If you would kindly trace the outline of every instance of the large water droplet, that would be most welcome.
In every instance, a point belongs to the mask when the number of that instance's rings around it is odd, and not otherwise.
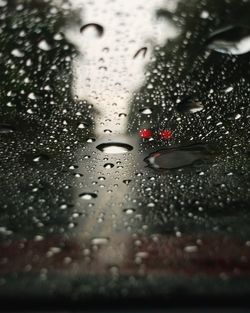
[[[199,99],[189,96],[185,98],[177,104],[176,109],[179,113],[195,113],[200,111],[204,109],[204,107]]]
[[[38,44],[39,49],[46,51],[50,51],[52,48],[46,40],[41,40]]]
[[[208,145],[195,144],[197,145],[184,146],[182,147],[170,148],[159,150],[150,154],[144,161],[147,162],[150,167],[158,169],[176,169],[192,165],[199,162],[199,164],[202,162],[211,160],[213,157],[213,153]]]
[[[104,31],[103,25],[102,27],[100,24],[92,23],[88,23],[90,24],[86,24],[81,27],[80,30],[81,33],[85,32],[87,29],[94,28],[96,31],[99,37],[101,37],[103,35]]]
[[[127,153],[127,152],[132,150],[134,148],[131,145],[123,143],[105,143],[98,145],[96,148],[105,153],[112,154],[116,154]]]
[[[14,130],[11,125],[7,124],[0,124],[0,134],[9,134],[14,132]]]
[[[188,246],[184,247],[184,252],[191,253],[197,252],[198,251],[198,247],[194,245],[190,246]]]
[[[95,139],[93,138],[88,138],[87,141],[87,143],[90,143],[95,142]]]
[[[46,154],[40,154],[33,157],[33,162],[37,163],[40,162],[48,161],[50,160],[50,156]]]
[[[24,57],[24,53],[17,49],[13,49],[11,52],[12,55],[16,57],[20,58]]]
[[[213,33],[210,37],[208,41],[208,47],[211,49],[221,53],[236,55],[244,54],[250,51],[250,28],[239,26],[231,26],[224,28],[217,31]]]
[[[136,210],[133,208],[127,208],[123,210],[125,214],[130,215],[132,215]]]
[[[152,109],[150,108],[143,108],[140,112],[143,114],[148,115],[152,114]]]
[[[91,244],[96,245],[105,245],[109,242],[109,238],[101,237],[99,238],[94,238],[91,240]]]
[[[91,200],[95,198],[97,198],[97,194],[93,193],[89,193],[85,192],[86,193],[82,193],[78,196],[82,199],[85,200]]]
[[[114,164],[110,163],[106,163],[104,166],[104,168],[109,169],[113,168],[114,166]]]
[[[126,180],[123,180],[123,182],[125,185],[129,185],[132,180],[128,179],[124,179]]]

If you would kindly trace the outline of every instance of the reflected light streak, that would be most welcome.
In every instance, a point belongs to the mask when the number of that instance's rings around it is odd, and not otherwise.
[[[153,47],[165,44],[167,39],[174,38],[178,35],[178,30],[172,22],[165,18],[157,18],[156,13],[158,9],[163,8],[174,12],[178,1],[172,1],[154,0],[150,1],[140,0],[127,1],[121,0],[94,0],[90,1],[70,0],[73,12],[77,11],[79,23],[68,26],[64,30],[66,39],[74,45],[78,51],[78,56],[74,59],[72,64],[74,77],[72,90],[73,96],[77,96],[79,100],[85,100],[92,104],[97,112],[95,119],[95,131],[97,136],[102,135],[105,129],[111,129],[113,134],[126,134],[127,126],[127,118],[119,118],[119,113],[124,113],[128,116],[132,96],[145,82],[145,71],[153,56]],[[103,33],[92,27],[82,27],[92,22],[103,27]],[[84,31],[80,31],[81,27]]]

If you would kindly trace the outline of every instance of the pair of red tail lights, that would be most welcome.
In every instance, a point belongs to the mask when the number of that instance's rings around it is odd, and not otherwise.
[[[167,140],[171,139],[173,136],[173,135],[172,131],[167,129],[163,130],[162,130],[158,133],[155,132],[151,129],[144,128],[139,131],[139,136],[144,139],[149,139],[159,135],[160,139]]]

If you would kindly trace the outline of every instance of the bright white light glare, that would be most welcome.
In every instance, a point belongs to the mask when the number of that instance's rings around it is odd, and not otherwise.
[[[73,96],[77,96],[79,100],[87,100],[100,113],[96,115],[95,122],[97,135],[103,134],[105,128],[111,129],[113,134],[125,134],[127,127],[127,118],[117,119],[119,113],[129,113],[130,101],[134,92],[145,83],[145,71],[153,55],[153,49],[156,45],[160,46],[165,44],[168,39],[174,38],[179,34],[176,26],[166,18],[157,18],[156,13],[161,8],[168,9],[173,13],[179,1],[148,0],[150,1],[140,0],[127,1],[121,0],[94,0],[90,1],[70,0],[72,12],[77,12],[80,23],[76,24],[69,23],[63,30],[67,40],[77,48],[79,54],[72,64],[74,77],[72,90]],[[88,23],[96,23],[104,27],[103,36],[97,36],[96,30],[90,27],[81,33],[79,28]],[[148,48],[145,56],[141,53],[134,57],[139,50],[144,47]]]

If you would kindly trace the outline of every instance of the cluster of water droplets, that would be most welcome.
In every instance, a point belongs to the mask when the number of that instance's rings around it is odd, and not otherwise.
[[[17,4],[13,13],[4,0],[0,0],[0,43],[1,68],[3,77],[0,90],[1,114],[0,118],[2,213],[0,219],[0,234],[10,247],[18,245],[34,259],[26,260],[21,271],[39,273],[40,280],[46,281],[55,270],[58,259],[62,273],[85,273],[88,264],[92,264],[95,272],[101,269],[115,280],[129,263],[134,265],[128,274],[146,275],[146,266],[161,247],[168,250],[164,258],[175,256],[168,262],[185,264],[184,260],[201,255],[205,249],[200,234],[207,232],[224,235],[232,233],[237,221],[243,222],[238,233],[246,242],[244,249],[249,248],[249,233],[246,222],[248,216],[246,195],[250,189],[247,180],[249,153],[247,146],[249,130],[249,108],[250,90],[248,79],[249,30],[247,26],[231,26],[215,28],[213,20],[215,13],[199,4],[196,23],[203,25],[199,30],[191,22],[193,15],[181,1],[170,1],[161,8],[158,1],[139,1],[137,6],[119,0],[113,8],[114,1],[93,1],[79,7],[79,3],[72,1],[61,6],[54,3],[47,9]],[[7,269],[10,260],[3,256],[0,261]],[[65,21],[63,27],[58,27],[61,13]],[[43,264],[39,269],[36,254],[40,256]],[[179,2],[186,7],[184,11],[178,7]],[[192,231],[192,239],[186,235]]]

